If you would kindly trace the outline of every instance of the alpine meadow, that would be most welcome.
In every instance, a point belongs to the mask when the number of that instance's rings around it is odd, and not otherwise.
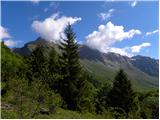
[[[159,1],[140,1],[136,0],[130,1],[115,1],[111,0],[103,1],[51,1],[31,0],[29,1],[1,1],[1,24],[0,29],[1,51],[1,118],[4,119],[159,119],[159,58],[158,53],[159,43],[159,30],[158,26],[159,22],[158,15]]]

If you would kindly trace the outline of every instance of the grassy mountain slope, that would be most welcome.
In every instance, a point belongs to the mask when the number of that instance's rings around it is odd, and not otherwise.
[[[111,81],[113,80],[116,73],[119,69],[119,68],[123,68],[127,74],[130,80],[132,81],[133,85],[134,88],[140,90],[156,87],[158,87],[158,77],[151,76],[142,71],[134,66],[130,61],[131,61],[131,58],[127,58],[129,57],[118,55],[120,54],[110,53],[104,54],[99,52],[95,50],[93,50],[86,46],[83,46],[80,51],[81,58],[81,62],[86,69],[92,73],[95,77],[104,82],[105,81]],[[87,54],[86,55],[86,56],[83,55]],[[95,59],[96,57],[98,59]],[[84,52],[87,51],[86,53]],[[92,59],[93,57],[94,59]]]
[[[14,53],[6,46],[5,46],[3,42],[1,44],[1,70],[2,68],[1,74],[1,78],[3,81],[1,82],[8,80],[5,78],[14,78],[16,73],[18,73],[18,72],[21,67],[26,67],[24,66],[23,57],[19,55]]]
[[[132,61],[131,61],[134,66],[135,66],[146,73],[150,75],[155,77],[159,77],[159,71],[158,66],[159,68],[157,60],[153,59],[149,57],[139,56],[140,55],[132,57]]]
[[[158,77],[156,76],[152,76],[141,69],[132,63],[132,59],[128,57],[113,53],[107,53],[107,54],[99,52],[98,50],[94,50],[88,47],[83,45],[82,47],[81,45],[79,49],[81,61],[82,66],[90,72],[98,81],[102,83],[107,82],[112,82],[116,73],[119,69],[119,68],[123,68],[127,74],[129,78],[132,82],[135,89],[140,90],[144,90],[149,88],[158,87]],[[18,48],[13,51],[22,55],[27,55],[31,53],[37,45],[38,46],[45,46],[47,51],[50,47],[54,47],[59,53],[58,47],[59,46],[53,43],[50,43],[44,40],[45,39],[38,38],[37,40],[26,44],[23,48]]]

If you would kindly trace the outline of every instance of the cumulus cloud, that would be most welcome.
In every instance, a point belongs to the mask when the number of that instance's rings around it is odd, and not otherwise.
[[[130,57],[134,55],[130,52],[130,48],[129,47],[119,48],[113,47],[111,47],[107,49],[106,52],[112,52],[125,56],[129,56]]]
[[[103,12],[98,15],[102,20],[108,20],[112,15],[112,13],[116,10],[114,9],[109,9],[111,10],[107,10],[109,11],[105,13]]]
[[[144,42],[144,43],[137,45],[133,45],[135,46],[121,48],[113,47],[107,47],[109,48],[105,49],[105,53],[110,52],[118,53],[119,54],[125,56],[131,57],[135,55],[137,53],[138,53],[144,48],[151,46],[151,44],[147,42]]]
[[[0,41],[2,41],[3,40],[5,45],[9,47],[15,47],[17,44],[17,42],[10,39],[13,37],[8,33],[7,29],[1,26],[0,27]]]
[[[98,27],[98,31],[94,31],[90,34],[87,36],[86,37],[86,44],[92,48],[97,49],[102,52],[106,52],[106,48],[108,48],[117,42],[120,42],[126,39],[130,39],[134,37],[133,36],[137,34],[137,35],[142,33],[141,32],[140,30],[132,29],[126,32],[124,31],[124,27],[122,26],[117,26],[113,24],[110,22],[109,22],[105,25],[101,25]]]
[[[141,34],[141,31],[137,29],[132,29],[128,31],[124,31],[124,27],[123,26],[119,26],[115,25],[111,22],[109,22],[105,25],[101,25],[99,26],[97,31],[94,31],[87,36],[86,35],[86,39],[85,44],[94,49],[96,49],[100,51],[105,53],[110,52],[112,52],[127,56],[132,56],[136,53],[139,53],[142,48],[148,47],[152,44],[148,43],[143,43],[139,45],[135,45],[130,47],[127,46],[123,48],[120,48],[114,47],[114,44],[121,41],[133,38],[136,34],[137,35]]]
[[[146,35],[147,36],[154,34],[159,32],[158,28],[157,30],[155,30],[151,32],[147,32]]]
[[[135,7],[137,5],[137,1],[136,0],[132,2],[131,3],[131,7]]]
[[[151,46],[151,44],[147,42],[143,43],[139,45],[136,45],[131,47],[131,51],[134,53],[139,53],[141,49],[147,47]]]
[[[151,43],[145,42],[138,45],[135,45],[130,47],[118,48],[111,48],[110,52],[113,52],[118,53],[122,55],[129,56],[130,57],[136,54],[137,53],[138,53],[144,48],[151,46]]]
[[[0,39],[3,40],[1,39],[11,38],[10,34],[8,33],[7,29],[1,26],[0,27]]]
[[[77,22],[83,20],[79,17],[70,17],[62,16],[60,17],[58,13],[56,13],[51,16],[52,17],[47,18],[43,21],[34,21],[32,24],[32,28],[42,37],[47,40],[52,42],[56,42],[60,40],[63,35],[64,37],[64,30],[68,23],[72,24],[71,25]]]
[[[18,44],[14,41],[10,39],[7,40],[6,41],[5,39],[4,44],[9,47],[13,47],[17,45]]]

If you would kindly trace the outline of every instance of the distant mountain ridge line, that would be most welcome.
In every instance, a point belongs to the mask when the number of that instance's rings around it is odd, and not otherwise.
[[[150,81],[154,84],[158,84],[157,82],[155,83],[152,81],[157,81],[158,81],[159,73],[159,61],[155,59],[148,57],[138,55],[133,57],[123,56],[119,54],[110,52],[108,53],[103,53],[95,49],[91,49],[91,48],[85,45],[80,45],[79,50],[80,56],[82,63],[85,67],[87,66],[90,71],[94,71],[94,66],[98,65],[99,69],[100,70],[104,69],[114,73],[114,71],[120,68],[121,67],[127,71],[128,71],[128,75],[129,74],[136,79],[139,79],[135,77],[138,76],[142,76],[142,79]],[[13,50],[14,52],[19,54],[22,55],[28,55],[38,46],[43,46],[48,48],[53,47],[57,50],[55,51],[59,51],[58,46],[57,44],[49,42],[41,38],[38,38],[37,40],[27,43],[21,48],[17,48]],[[92,66],[88,66],[86,63],[88,60],[89,64],[92,64]],[[149,83],[144,83],[147,84],[151,84]],[[130,73],[134,73],[134,77],[133,74]],[[153,79],[155,80],[151,80],[149,79]],[[144,79],[143,77],[144,75]]]

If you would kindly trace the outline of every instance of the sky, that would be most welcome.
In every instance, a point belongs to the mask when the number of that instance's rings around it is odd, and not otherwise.
[[[80,44],[85,44],[91,48],[96,49],[100,51],[105,53],[109,52],[113,52],[131,57],[131,56],[140,55],[147,56],[158,59],[159,36],[158,23],[158,1],[98,1],[91,1],[93,2],[81,1],[78,2],[74,1],[56,1],[45,1],[34,0],[30,1],[1,1],[1,16],[0,37],[5,43],[8,47],[12,48],[19,47],[23,47],[25,43],[36,40],[40,36],[45,39],[49,41],[57,43],[65,36],[63,33],[68,23],[72,24],[73,29],[76,34],[76,41]]]

